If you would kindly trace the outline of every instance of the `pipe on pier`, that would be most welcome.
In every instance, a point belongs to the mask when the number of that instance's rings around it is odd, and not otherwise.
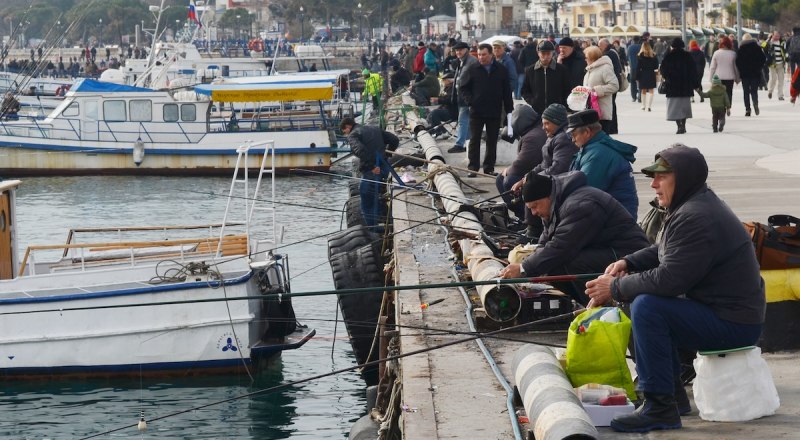
[[[596,440],[600,437],[589,416],[583,408],[559,362],[550,348],[533,344],[527,344],[518,350],[512,364],[516,387],[533,429],[533,436],[538,440]]]

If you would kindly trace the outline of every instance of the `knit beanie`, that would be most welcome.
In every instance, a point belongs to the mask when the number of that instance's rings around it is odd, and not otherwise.
[[[550,197],[552,189],[552,181],[550,177],[536,173],[530,173],[526,178],[526,182],[523,186],[522,191],[523,200],[526,202],[530,202],[542,199],[548,197]]]
[[[561,104],[555,103],[548,106],[544,111],[541,117],[559,126],[563,125],[567,120],[567,109]]]
[[[712,82],[712,85],[720,85],[722,84],[721,80],[718,75],[714,75],[711,82]]]

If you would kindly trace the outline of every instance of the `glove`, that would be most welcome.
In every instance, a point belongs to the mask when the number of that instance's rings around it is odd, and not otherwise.
[[[507,116],[507,136],[512,138],[514,137],[513,130],[511,123],[511,113],[508,113]]]

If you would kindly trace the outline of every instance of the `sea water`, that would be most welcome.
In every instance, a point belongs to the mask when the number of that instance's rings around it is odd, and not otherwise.
[[[344,373],[245,398],[238,396],[355,365],[343,323],[336,326],[336,296],[294,297],[293,302],[298,322],[317,329],[317,336],[300,349],[286,352],[252,381],[245,375],[200,378],[44,381],[5,381],[0,386],[0,439],[75,439],[134,425],[97,438],[177,439],[345,439],[352,423],[365,413],[364,384],[356,372]],[[69,228],[86,227],[221,223],[231,179],[215,178],[103,177],[24,178],[17,197],[17,229],[21,253],[27,245],[65,243]],[[293,292],[333,289],[327,254],[327,234],[341,229],[341,209],[347,198],[347,181],[318,176],[276,178],[278,222],[286,226],[284,242],[292,244],[281,250],[289,255]],[[142,412],[149,425],[147,431],[141,434],[135,427]],[[261,198],[271,198],[268,190]]]

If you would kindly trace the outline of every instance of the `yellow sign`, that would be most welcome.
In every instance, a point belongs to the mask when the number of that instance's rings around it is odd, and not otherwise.
[[[314,100],[330,100],[333,96],[333,86],[322,88],[305,88],[283,89],[264,89],[242,90],[212,90],[212,100],[218,102],[256,102],[279,101]]]

